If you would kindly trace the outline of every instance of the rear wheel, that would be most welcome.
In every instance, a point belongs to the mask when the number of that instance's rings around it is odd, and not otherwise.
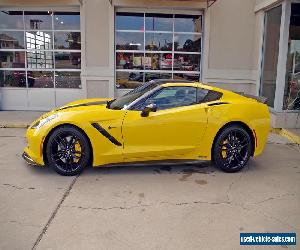
[[[234,125],[226,128],[219,134],[214,144],[213,153],[212,157],[214,162],[216,166],[220,168],[226,172],[235,172],[239,171],[244,168],[248,161],[251,155],[252,148],[252,144],[251,139],[247,131],[240,126]]]
[[[83,135],[81,131],[71,126],[63,126],[56,129],[51,135],[47,143],[46,150],[47,161],[48,165],[52,167],[56,172],[62,175],[75,175],[79,173],[87,166],[90,161],[90,148],[89,143],[85,135]]]

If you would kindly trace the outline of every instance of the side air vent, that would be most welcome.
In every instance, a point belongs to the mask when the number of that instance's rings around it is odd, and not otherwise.
[[[116,145],[118,146],[122,146],[122,144],[114,137],[99,124],[97,123],[92,123],[92,126],[96,129],[105,137],[111,142]]]

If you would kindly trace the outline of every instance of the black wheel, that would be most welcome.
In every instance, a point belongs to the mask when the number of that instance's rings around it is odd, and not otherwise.
[[[90,160],[91,151],[88,140],[84,134],[77,129],[71,126],[63,126],[58,128],[51,134],[47,143],[46,150],[47,163],[58,173],[62,175],[75,175],[79,173],[89,164]]]
[[[248,162],[251,155],[252,148],[252,144],[251,139],[247,131],[243,128],[237,125],[233,125],[226,128],[220,133],[216,140],[214,144],[213,150],[213,154],[212,158],[216,166],[222,169],[223,171],[233,173],[241,170]]]

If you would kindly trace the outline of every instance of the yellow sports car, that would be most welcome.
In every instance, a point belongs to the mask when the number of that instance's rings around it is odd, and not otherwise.
[[[268,107],[258,97],[249,97],[196,82],[192,82],[176,80],[154,80],[140,86],[123,96],[113,100],[109,99],[88,99],[73,102],[49,112],[38,119],[28,128],[26,136],[28,143],[22,156],[29,164],[50,166],[61,175],[76,175],[89,165],[96,167],[116,163],[179,160],[189,161],[193,160],[197,161],[210,160],[218,167],[227,172],[235,172],[241,170],[247,163],[250,157],[261,154],[265,146],[270,126],[270,117]]]

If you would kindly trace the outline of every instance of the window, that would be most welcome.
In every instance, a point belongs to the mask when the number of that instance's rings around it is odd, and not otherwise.
[[[131,104],[131,103],[139,98],[156,87],[158,85],[151,82],[148,82],[148,83],[141,85],[138,87],[137,87],[126,94],[120,97],[119,97],[112,101],[108,103],[107,107],[111,109],[121,110],[123,108]]]
[[[201,92],[199,88],[199,90],[197,94],[197,102],[199,103],[203,103],[215,101],[219,100],[222,96],[223,95],[222,93],[210,90],[209,91],[201,89]]]
[[[183,15],[173,14],[116,12],[116,19],[115,43],[116,55],[116,88],[127,88],[132,89],[150,80],[161,78],[169,79],[183,79],[199,81],[201,69],[202,24],[202,15]]]
[[[291,12],[289,34],[289,43],[288,47],[286,79],[284,97],[284,103],[283,110],[300,110],[300,31],[300,20],[299,16],[300,10],[300,4],[293,3],[291,6]]]
[[[45,88],[81,88],[80,71],[81,73],[81,45],[80,22],[80,16],[79,12],[63,12],[41,11],[18,11],[0,10],[0,87]]]
[[[266,12],[265,17],[264,45],[263,60],[262,70],[260,95],[264,96],[268,98],[268,105],[274,108],[274,104],[276,85],[277,71],[277,67],[279,48],[280,29],[282,8],[280,4],[280,6],[274,8]]]
[[[206,101],[205,97],[206,97],[209,91],[209,90],[204,89],[200,88],[197,88],[197,103],[202,103]]]
[[[145,107],[150,104],[154,104],[157,106],[157,110],[161,110],[178,107],[191,105],[196,103],[196,92],[197,92],[195,87],[166,87],[159,90],[156,92],[150,97],[143,102],[137,109],[141,110]]]

